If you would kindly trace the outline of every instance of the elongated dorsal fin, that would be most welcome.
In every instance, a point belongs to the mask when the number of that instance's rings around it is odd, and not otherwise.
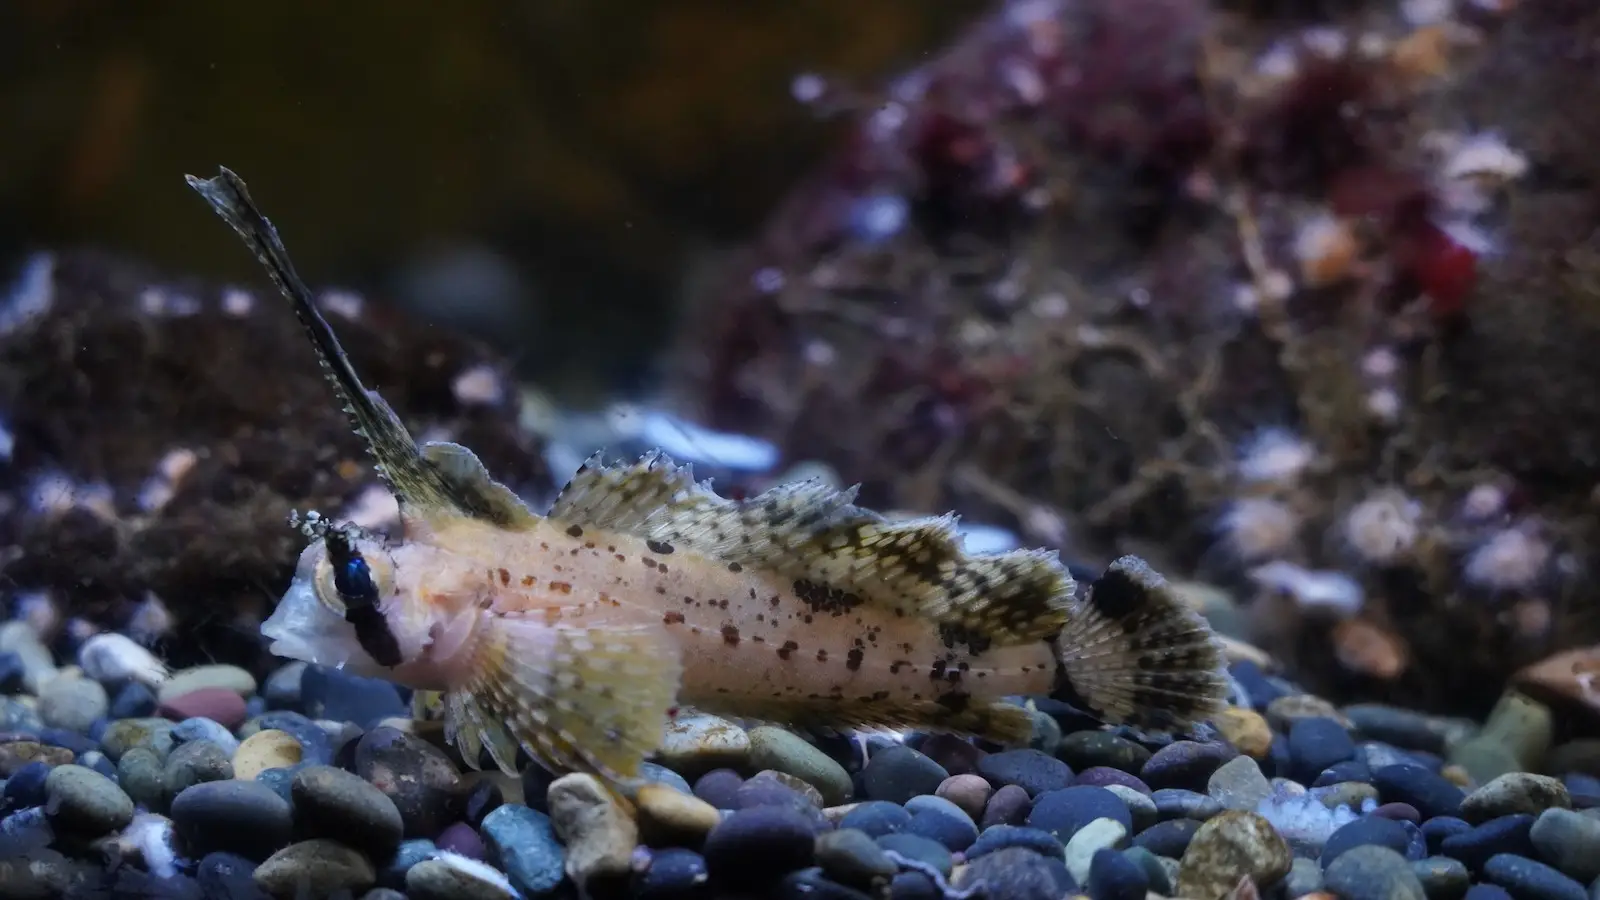
[[[430,445],[421,450],[394,412],[376,393],[365,389],[328,322],[322,317],[275,229],[250,198],[245,183],[234,172],[222,167],[218,176],[206,180],[186,175],[186,180],[239,235],[257,257],[297,315],[356,431],[363,437],[381,475],[393,489],[404,515],[428,521],[454,515],[486,520],[507,528],[527,527],[536,518],[510,490],[492,481],[472,452],[456,445]]]
[[[782,485],[742,502],[723,498],[693,479],[692,470],[655,451],[631,465],[605,466],[597,453],[582,467],[558,497],[549,515],[554,520],[622,531],[645,539],[678,545],[725,562],[763,569],[794,581],[797,591],[840,592],[926,619],[999,645],[1041,640],[1058,632],[1071,614],[1075,583],[1053,551],[1027,550],[992,555],[968,554],[961,543],[954,515],[897,522],[853,505],[856,488],[837,491],[813,480]]]

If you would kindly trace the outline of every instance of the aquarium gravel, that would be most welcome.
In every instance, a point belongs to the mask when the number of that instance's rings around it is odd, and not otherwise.
[[[203,897],[526,898],[589,895],[646,898],[781,897],[1050,899],[1082,894],[1097,900],[1327,894],[1343,898],[1580,900],[1600,885],[1600,787],[1581,745],[1549,751],[1548,710],[1513,694],[1481,725],[1372,704],[1337,708],[1244,661],[1231,666],[1241,694],[1205,740],[1150,740],[1095,725],[1061,704],[1035,705],[1032,747],[1003,750],[941,735],[805,736],[770,725],[744,725],[685,710],[647,771],[658,787],[642,791],[634,816],[612,805],[589,775],[554,776],[530,765],[520,780],[472,770],[409,716],[407,696],[392,685],[293,662],[259,679],[232,665],[212,664],[153,678],[137,644],[104,639],[84,643],[76,658],[46,649],[26,621],[0,626],[0,798],[0,897]],[[1535,774],[1544,757],[1572,771]],[[134,658],[108,662],[106,646]]]

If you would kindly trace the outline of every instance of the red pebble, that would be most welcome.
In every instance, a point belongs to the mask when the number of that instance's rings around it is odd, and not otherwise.
[[[200,717],[212,719],[230,730],[237,728],[243,723],[247,715],[246,703],[241,695],[230,689],[219,687],[198,689],[172,698],[160,705],[159,713],[167,718],[180,721],[189,718]]]
[[[457,822],[443,829],[434,842],[441,849],[456,853],[474,860],[483,860],[485,856],[485,846],[477,832],[469,825],[463,822]]]
[[[1429,297],[1434,314],[1443,317],[1458,315],[1463,311],[1466,300],[1476,283],[1477,273],[1477,254],[1431,223],[1424,226],[1419,237],[1418,246],[1412,265],[1412,272],[1419,285]]]
[[[1391,802],[1378,806],[1373,810],[1372,815],[1388,819],[1408,821],[1414,823],[1420,822],[1421,817],[1419,811],[1414,807],[1404,802]]]

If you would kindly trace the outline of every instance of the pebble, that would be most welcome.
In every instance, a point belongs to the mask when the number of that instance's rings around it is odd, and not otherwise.
[[[718,885],[734,890],[756,888],[776,880],[786,873],[810,866],[814,860],[814,842],[811,822],[794,810],[777,807],[758,807],[736,811],[722,821],[707,838],[703,851],[710,878]]]
[[[1082,882],[1093,900],[1144,900],[1150,887],[1150,882],[1143,868],[1133,860],[1121,853],[1108,849],[1101,849],[1094,854],[1087,875],[1087,879]]]
[[[106,690],[99,682],[78,674],[64,672],[51,679],[41,687],[37,702],[37,713],[41,721],[47,726],[83,733],[108,713],[109,700]]]
[[[948,774],[976,774],[978,763],[985,753],[968,740],[950,734],[932,734],[921,739],[913,748],[945,769]],[[896,744],[872,748],[869,758],[883,751]],[[869,738],[869,746],[876,740]]]
[[[1471,882],[1471,874],[1466,866],[1458,860],[1439,856],[1412,861],[1411,866],[1429,900],[1456,900],[1465,894]]]
[[[1427,900],[1423,886],[1409,861],[1391,848],[1375,846],[1363,846],[1354,848],[1343,854],[1325,870],[1324,879],[1327,889],[1343,900]]]
[[[1551,808],[1540,814],[1530,830],[1530,840],[1540,859],[1556,868],[1568,876],[1588,884],[1600,878],[1600,819],[1561,808]]]
[[[944,876],[948,876],[953,872],[954,856],[947,848],[935,841],[914,834],[903,833],[881,836],[875,840],[883,848],[920,863],[937,871]]]
[[[121,719],[140,718],[153,716],[156,711],[158,704],[154,690],[141,682],[127,682],[119,688],[110,703],[107,714],[112,719]]]
[[[454,853],[447,853],[435,858],[419,862],[407,871],[405,879],[405,896],[410,900],[516,900],[517,894],[505,876],[492,867]]]
[[[1114,768],[1131,773],[1139,772],[1152,755],[1150,750],[1135,742],[1110,732],[1097,730],[1087,730],[1070,733],[1064,736],[1057,750],[1056,756],[1077,771],[1100,766]]]
[[[365,729],[377,726],[382,720],[392,717],[410,718],[410,707],[401,697],[395,685],[383,679],[362,677],[323,666],[307,667],[302,676],[300,709],[307,715],[316,719],[353,723]]]
[[[633,896],[638,900],[678,900],[697,896],[709,879],[705,860],[699,853],[681,848],[667,848],[653,853],[647,869],[635,878]]]
[[[59,830],[95,837],[120,829],[131,821],[135,810],[133,801],[115,782],[96,771],[80,766],[68,764],[54,767],[45,779],[46,804],[45,811],[52,826]]]
[[[1080,772],[1072,782],[1076,785],[1109,787],[1114,785],[1128,788],[1144,794],[1151,793],[1150,788],[1136,776],[1119,770],[1107,767],[1093,767]]]
[[[465,822],[456,822],[444,829],[435,841],[438,849],[476,860],[483,860],[486,856],[486,846],[475,828]]]
[[[302,661],[290,661],[276,669],[261,683],[260,693],[270,709],[294,709],[301,707],[301,695],[304,677],[308,664]]]
[[[1098,819],[1107,818],[1116,821],[1126,830],[1132,830],[1132,814],[1116,795],[1104,788],[1089,786],[1075,786],[1039,795],[1025,823],[1029,826],[1052,833],[1059,840],[1067,842],[1083,827]]]
[[[257,687],[256,679],[242,667],[225,664],[207,664],[174,672],[160,685],[157,694],[158,702],[163,703],[197,690],[208,688],[224,688],[247,697],[255,694]]]
[[[852,779],[842,766],[813,744],[787,730],[773,726],[760,726],[748,731],[748,760],[751,767],[761,770],[774,770],[801,779],[816,789],[821,795],[824,805],[831,806],[845,803],[854,791]]]
[[[247,738],[262,730],[280,730],[292,736],[301,744],[302,761],[315,764],[333,764],[334,747],[329,731],[314,721],[296,712],[284,710],[266,713],[247,722],[238,732],[241,738]]]
[[[647,784],[641,788],[635,800],[639,813],[638,822],[642,838],[648,846],[698,846],[722,818],[718,809],[692,795],[658,784]]]
[[[372,864],[359,852],[337,841],[326,839],[312,839],[291,844],[272,854],[255,869],[253,880],[265,891],[279,897],[309,896],[326,897],[341,891],[360,891],[372,886],[376,883],[376,873]]]
[[[764,804],[772,802],[798,802],[809,808],[818,809],[824,806],[821,793],[807,782],[788,774],[772,770],[764,770],[757,773],[743,784],[737,796],[745,799],[738,801],[739,805]]]
[[[172,798],[194,784],[232,779],[234,775],[228,754],[220,747],[208,741],[192,741],[178,746],[170,753],[163,768],[162,781],[167,797]]]
[[[505,870],[512,884],[525,895],[541,896],[554,892],[565,878],[564,851],[555,833],[550,818],[542,813],[522,805],[504,805],[488,814],[483,821],[481,831],[490,856]]]
[[[246,780],[254,779],[268,769],[288,768],[301,762],[303,757],[303,747],[297,739],[286,732],[275,729],[265,729],[244,739],[233,755],[235,777]]]
[[[290,841],[293,834],[293,818],[290,803],[267,787],[254,781],[229,780],[197,784],[178,794],[171,803],[170,814],[177,838],[189,856],[199,856],[218,851],[235,853],[253,860],[264,859]]]
[[[960,889],[970,889],[983,884],[986,897],[1008,900],[1058,900],[1072,888],[1069,874],[1058,874],[1051,861],[1024,848],[1008,848],[984,856],[966,865],[954,878],[954,885]]]
[[[405,883],[405,877],[410,868],[424,860],[436,857],[440,851],[435,843],[426,839],[403,840],[396,850],[382,865],[378,871],[378,882],[382,887],[401,888]]]
[[[34,761],[23,766],[6,779],[0,789],[0,796],[4,801],[4,808],[19,809],[43,805],[47,799],[45,784],[52,767],[43,761]]]
[[[299,832],[309,837],[325,837],[341,840],[378,858],[392,852],[402,839],[404,827],[399,810],[388,796],[355,774],[331,766],[313,765],[302,769],[292,778],[291,793],[295,821]]]
[[[829,878],[846,885],[861,888],[871,888],[876,884],[888,883],[900,868],[867,833],[854,829],[840,829],[817,836],[814,845],[815,861]]]
[[[119,784],[136,804],[152,810],[166,810],[170,801],[162,761],[150,748],[136,747],[123,754],[117,765],[117,779]]]
[[[1128,830],[1122,822],[1108,818],[1097,819],[1080,829],[1066,842],[1063,857],[1067,870],[1079,885],[1087,884],[1093,857],[1102,850],[1117,850],[1126,845]]]
[[[1402,822],[1371,816],[1365,816],[1342,826],[1333,832],[1326,841],[1320,855],[1320,864],[1325,869],[1342,854],[1356,847],[1368,845],[1386,847],[1405,856],[1412,835]]]
[[[1293,859],[1289,846],[1266,819],[1253,812],[1227,810],[1208,820],[1196,831],[1181,860],[1177,889],[1179,897],[1214,898],[1230,893],[1242,877],[1249,876],[1259,885],[1274,885],[1288,873]]]
[[[942,766],[910,747],[898,745],[875,754],[862,770],[862,784],[868,799],[902,803],[916,796],[934,793],[949,774]]]
[[[1459,816],[1465,794],[1463,790],[1444,776],[1417,765],[1401,764],[1374,768],[1373,782],[1384,802],[1403,802],[1415,807],[1426,819],[1438,816]]]
[[[1274,735],[1264,716],[1252,709],[1244,707],[1228,707],[1214,717],[1212,721],[1221,736],[1242,753],[1257,760],[1266,759]]]
[[[1146,794],[1123,785],[1109,785],[1104,788],[1119,798],[1129,810],[1133,832],[1140,831],[1158,822],[1158,815],[1153,800]]]
[[[951,775],[936,790],[935,795],[953,803],[975,821],[981,819],[985,808],[993,792],[993,788],[986,779],[976,774]]]
[[[213,720],[228,729],[238,728],[247,719],[247,710],[244,697],[234,690],[224,687],[210,687],[197,689],[169,697],[159,702],[158,713],[170,719],[181,720],[199,717]]]
[[[1524,772],[1511,772],[1495,778],[1464,797],[1460,805],[1460,817],[1473,824],[1501,816],[1522,813],[1537,815],[1551,808],[1570,809],[1571,798],[1564,784],[1556,778]]]
[[[1025,847],[1043,855],[1060,857],[1064,851],[1064,845],[1051,833],[1036,828],[1001,825],[984,830],[975,842],[964,852],[968,860],[1008,847]]]
[[[1517,900],[1587,900],[1588,892],[1583,885],[1548,865],[1515,854],[1499,854],[1488,860],[1483,869],[1484,880],[1503,887]]]
[[[1042,793],[1067,787],[1074,783],[1074,772],[1067,764],[1036,749],[1013,750],[989,754],[978,762],[978,774],[995,786],[1016,785],[1025,789],[1032,798]]]
[[[1314,860],[1297,856],[1292,863],[1290,871],[1284,880],[1284,892],[1290,898],[1297,898],[1321,891],[1324,885],[1322,867]]]
[[[237,752],[240,742],[229,729],[213,719],[201,717],[194,717],[179,722],[172,730],[171,734],[176,742],[207,741],[221,748],[230,758]]]
[[[1524,814],[1503,817],[1486,822],[1444,839],[1439,845],[1439,852],[1461,861],[1475,871],[1480,870],[1489,858],[1502,853],[1512,853],[1531,856],[1535,851],[1530,836],[1535,817]]]
[[[700,713],[678,715],[668,724],[656,757],[668,767],[692,777],[720,768],[741,769],[747,765],[751,749],[751,741],[747,732],[735,724],[719,717]]]
[[[1152,755],[1139,772],[1140,779],[1153,789],[1170,788],[1183,788],[1193,790],[1203,790],[1211,775],[1222,765],[1239,754],[1237,750],[1222,742],[1200,742],[1180,740],[1172,742]]]
[[[1138,833],[1133,840],[1133,845],[1142,847],[1159,856],[1181,858],[1203,822],[1192,819],[1173,819],[1158,823]]]
[[[550,785],[547,799],[552,828],[566,846],[566,871],[581,888],[595,880],[627,876],[631,870],[633,849],[639,842],[636,821],[617,805],[606,788],[593,776],[581,772],[560,777]]]
[[[1224,810],[1221,803],[1206,794],[1183,789],[1164,789],[1151,792],[1151,798],[1156,808],[1158,817],[1163,820],[1181,818],[1204,820],[1211,818]]]
[[[1013,785],[1002,787],[995,791],[985,806],[980,823],[984,829],[998,824],[1020,825],[1024,823],[1032,807],[1032,799],[1023,788]]]
[[[1344,726],[1332,718],[1317,716],[1295,719],[1288,732],[1289,750],[1293,764],[1292,772],[1284,773],[1310,784],[1324,770],[1338,763],[1353,759],[1356,753],[1355,743]]]
[[[1319,697],[1307,694],[1295,694],[1277,698],[1267,704],[1265,711],[1269,723],[1276,729],[1287,733],[1292,728],[1293,723],[1303,718],[1316,717],[1330,718],[1348,727],[1350,723],[1332,703]]]
[[[1407,709],[1383,704],[1355,704],[1344,708],[1343,713],[1363,739],[1380,741],[1403,748],[1441,754],[1449,744],[1465,736],[1474,726],[1461,720],[1444,719],[1430,716]]]
[[[354,772],[392,800],[401,817],[406,837],[434,837],[456,817],[454,808],[457,798],[463,793],[461,777],[454,764],[441,750],[424,740],[391,727],[378,727],[362,736],[354,749]]]
[[[125,751],[137,746],[147,747],[164,759],[175,743],[172,733],[175,724],[163,718],[143,718],[112,721],[107,725],[99,738],[103,752],[115,763]]]
[[[19,740],[0,743],[0,777],[9,777],[22,768],[36,762],[41,762],[53,767],[73,762],[76,756],[73,752],[64,748],[56,747],[29,740]]]
[[[1208,779],[1207,794],[1218,802],[1224,809],[1253,810],[1272,793],[1272,786],[1253,757],[1241,755],[1220,766]]]
[[[228,898],[232,900],[254,900],[263,896],[252,877],[257,862],[229,853],[217,852],[203,856],[196,865],[195,878],[205,898]]]
[[[970,818],[956,806],[948,801],[933,795],[921,795],[904,804],[911,815],[911,820],[905,829],[907,833],[923,836],[938,842],[953,852],[965,851],[977,838],[980,831]]]

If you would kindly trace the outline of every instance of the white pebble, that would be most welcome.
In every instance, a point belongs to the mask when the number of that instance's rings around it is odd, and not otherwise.
[[[1551,556],[1550,546],[1533,532],[1531,526],[1521,525],[1499,531],[1469,554],[1463,572],[1467,581],[1496,591],[1513,591],[1531,588],[1541,576]]]
[[[1302,474],[1316,460],[1316,451],[1310,443],[1284,428],[1268,428],[1258,433],[1245,445],[1237,469],[1239,476],[1247,482],[1275,484],[1281,486],[1291,486],[1298,482]]]
[[[1364,593],[1360,585],[1342,573],[1333,571],[1312,571],[1288,562],[1275,561],[1251,571],[1251,579],[1264,588],[1288,595],[1304,608],[1330,610],[1343,615],[1352,615],[1359,611],[1364,602]]]
[[[106,683],[133,679],[153,687],[160,684],[168,675],[167,667],[146,648],[125,635],[115,632],[103,632],[87,640],[79,649],[78,662],[88,676],[97,681]]]
[[[1387,490],[1366,499],[1354,506],[1344,518],[1343,538],[1367,563],[1390,564],[1406,557],[1414,547],[1420,535],[1421,504],[1398,491]]]
[[[1234,556],[1243,561],[1253,561],[1284,554],[1296,540],[1301,522],[1299,516],[1285,504],[1278,501],[1264,498],[1242,498],[1230,505],[1221,518],[1220,531],[1223,542]]]

